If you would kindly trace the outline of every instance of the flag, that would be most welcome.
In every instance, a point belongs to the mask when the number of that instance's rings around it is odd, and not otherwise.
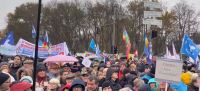
[[[134,56],[138,55],[138,50],[136,50],[133,54]]]
[[[13,31],[10,31],[5,37],[2,41],[1,44],[2,45],[14,45],[14,42]]]
[[[114,56],[117,60],[119,55],[118,54],[114,54]]]
[[[43,46],[44,43],[39,39],[38,44],[39,46]]]
[[[96,56],[100,56],[99,53],[100,55],[99,49],[99,45],[97,43],[96,50]]]
[[[48,48],[48,45],[47,45],[49,41],[48,37],[47,32],[46,33],[43,46],[44,48]]]
[[[108,63],[107,62],[107,60],[105,56],[104,58],[104,64]]]
[[[32,37],[36,37],[36,32],[34,26],[32,24]]]
[[[124,27],[123,35],[123,39],[125,43],[126,52],[127,58],[127,60],[130,59],[129,53],[131,48],[131,44],[129,38],[129,37],[125,28]]]
[[[178,54],[177,55],[176,50],[174,44],[172,42],[173,53],[176,59],[179,60],[180,60],[180,58]]]
[[[196,60],[197,57],[200,51],[200,50],[193,41],[189,38],[187,34],[185,34],[182,45],[181,53],[186,55],[190,57],[194,60]],[[195,63],[196,65],[196,62]]]
[[[91,56],[93,54],[91,52],[85,51],[85,55],[87,56]]]
[[[148,44],[148,45],[145,49],[143,53],[146,54],[147,63],[150,65],[152,64],[152,55],[150,49],[151,51],[150,44]]]
[[[149,44],[147,36],[145,34],[145,42],[144,47],[145,49],[148,45]]]
[[[168,51],[168,47],[166,47],[166,58],[171,59],[172,59],[172,56],[169,50]]]
[[[93,39],[92,40],[90,44],[90,48],[94,50],[95,52],[96,50],[96,45]]]

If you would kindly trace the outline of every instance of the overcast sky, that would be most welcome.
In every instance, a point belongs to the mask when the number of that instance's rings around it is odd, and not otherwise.
[[[0,3],[0,30],[5,28],[6,26],[6,17],[9,12],[12,12],[13,13],[15,9],[15,7],[19,6],[23,3],[30,2],[36,2],[39,0],[1,0]],[[200,6],[197,4],[200,4],[200,0],[185,0],[190,4],[194,4],[194,8],[195,6],[197,10],[200,10]],[[170,8],[178,2],[181,0],[161,0],[159,1],[167,2],[167,6]],[[41,0],[44,2],[42,3],[46,3],[51,0]]]

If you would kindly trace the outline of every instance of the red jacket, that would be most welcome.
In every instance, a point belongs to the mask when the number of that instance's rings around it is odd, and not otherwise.
[[[119,79],[123,74],[122,69],[121,71],[120,69],[118,76],[119,74]]]

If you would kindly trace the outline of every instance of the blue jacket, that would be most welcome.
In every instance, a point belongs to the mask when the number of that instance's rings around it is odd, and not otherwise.
[[[81,85],[82,87],[82,91],[85,91],[85,82],[81,79],[75,79],[72,83],[70,88],[69,91],[72,91],[73,87],[77,85]]]

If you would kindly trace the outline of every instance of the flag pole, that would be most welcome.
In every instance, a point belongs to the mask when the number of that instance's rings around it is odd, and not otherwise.
[[[38,45],[39,35],[40,21],[41,10],[41,6],[42,0],[39,0],[38,7],[38,12],[37,23],[37,27],[36,38],[35,45],[36,43],[35,47],[35,51],[34,64],[34,68],[33,81],[33,91],[35,91],[35,86],[36,88],[35,84],[36,86],[36,71],[37,65],[38,51]]]

